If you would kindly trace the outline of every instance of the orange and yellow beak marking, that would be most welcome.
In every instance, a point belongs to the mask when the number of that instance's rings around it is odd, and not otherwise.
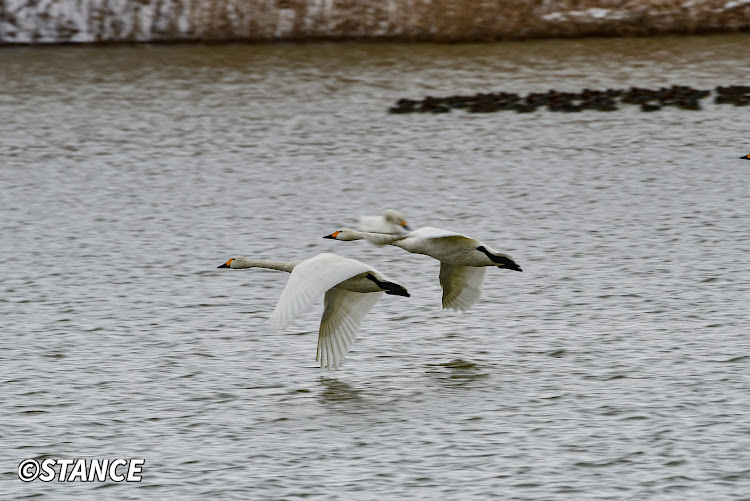
[[[335,239],[340,233],[340,231],[336,230],[338,231],[333,232],[331,235],[331,237]]]
[[[403,227],[407,227],[408,225],[408,223],[404,220],[402,220],[400,224]]]

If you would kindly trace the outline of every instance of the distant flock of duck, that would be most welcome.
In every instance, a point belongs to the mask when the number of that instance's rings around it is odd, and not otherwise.
[[[374,268],[362,262],[329,253],[322,253],[303,261],[274,261],[256,260],[241,256],[234,257],[218,267],[236,269],[257,267],[283,271],[291,274],[271,316],[271,326],[284,329],[300,314],[310,308],[320,296],[324,294],[324,310],[320,324],[316,358],[322,368],[338,368],[356,339],[362,319],[374,306],[383,294],[410,297],[408,290]],[[376,245],[390,245],[401,248],[411,253],[424,254],[440,261],[439,280],[443,291],[442,307],[466,312],[480,297],[487,266],[522,272],[522,268],[509,255],[501,253],[473,238],[448,230],[430,227],[411,230],[402,214],[395,210],[387,210],[380,216],[366,216],[359,219],[358,230],[344,228],[322,237],[342,241],[365,240]]]
[[[389,109],[389,113],[445,113],[455,109],[462,109],[474,113],[483,113],[509,110],[527,114],[545,106],[548,111],[559,112],[578,112],[586,110],[613,111],[619,109],[617,104],[627,104],[638,105],[643,112],[657,111],[665,106],[675,106],[681,109],[692,110],[701,110],[700,100],[710,95],[712,91],[694,89],[688,86],[673,86],[654,89],[632,87],[628,90],[618,89],[595,90],[589,89],[576,93],[551,90],[541,93],[531,92],[524,97],[514,93],[501,92],[491,93],[478,93],[474,95],[456,95],[445,97],[428,96],[421,100],[403,98],[398,100],[395,106]],[[750,86],[732,85],[716,87],[714,102],[720,104],[732,104],[736,106],[750,106]]]

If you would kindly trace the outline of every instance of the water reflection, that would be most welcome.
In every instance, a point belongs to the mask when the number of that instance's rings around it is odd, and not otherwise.
[[[484,367],[477,363],[461,359],[455,359],[448,362],[432,364],[426,364],[429,369],[425,372],[435,380],[445,385],[455,387],[467,386],[490,376],[489,366]]]
[[[362,395],[363,390],[341,380],[328,377],[320,377],[318,380],[322,388],[318,395],[321,401],[326,404],[337,404],[344,403],[360,405],[365,404],[365,399]]]

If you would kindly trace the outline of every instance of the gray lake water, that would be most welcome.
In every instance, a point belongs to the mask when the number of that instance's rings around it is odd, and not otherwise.
[[[671,108],[647,114],[632,106],[608,113],[387,114],[396,99],[505,90],[515,92],[681,84],[702,88],[748,83],[748,35],[715,37],[525,42],[484,45],[378,45],[164,46],[6,48],[0,51],[0,211],[0,385],[0,491],[3,499],[279,499],[750,500],[750,216],[750,163],[737,158],[750,152],[747,109],[704,100],[702,112]],[[407,287],[412,297],[385,296],[365,318],[358,339],[338,372],[317,368],[315,354],[322,299],[287,330],[275,333],[266,323],[289,275],[272,271],[216,269],[231,256],[296,260],[331,251],[369,263]],[[466,233],[517,259],[524,273],[489,269],[482,299],[466,314],[441,311],[437,261],[394,248],[325,240],[321,236],[389,207],[404,211],[413,227],[436,226]],[[142,483],[21,483],[16,472],[23,458],[145,458]]]

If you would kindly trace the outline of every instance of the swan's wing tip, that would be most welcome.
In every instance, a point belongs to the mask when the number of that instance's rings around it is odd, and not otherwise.
[[[468,312],[469,308],[460,307],[455,305],[444,305],[443,304],[442,309],[444,311],[448,310],[457,312],[462,314],[466,314]]]
[[[447,301],[445,296],[442,301],[442,311],[450,310],[458,312],[463,314],[467,313],[473,304],[466,304],[459,301],[457,297],[453,299],[455,300]]]
[[[465,313],[481,298],[481,290],[485,274],[485,268],[456,265],[450,265],[441,261],[440,278],[440,282],[443,289],[443,294],[442,301],[443,309],[451,309]]]
[[[358,335],[362,320],[382,296],[384,292],[368,293],[360,293],[334,288],[325,293],[324,304],[324,311],[320,326],[318,340],[318,348],[316,358],[320,362],[322,367],[338,369],[345,359]]]
[[[274,330],[278,331],[286,329],[289,325],[293,319],[287,318],[283,318],[281,314],[279,314],[275,311],[268,320],[269,326]]]

